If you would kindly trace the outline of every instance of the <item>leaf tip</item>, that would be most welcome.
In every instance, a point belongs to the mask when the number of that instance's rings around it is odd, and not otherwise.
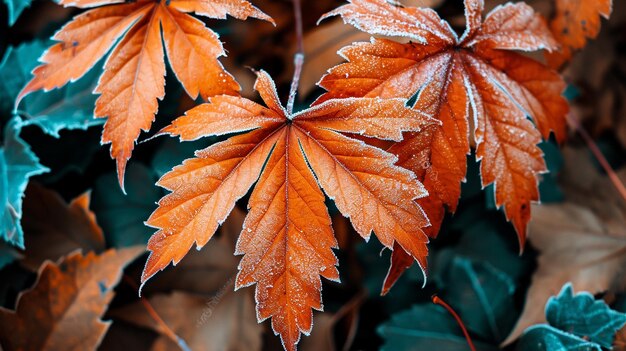
[[[117,175],[119,185],[121,190],[124,195],[128,195],[125,189],[124,181],[125,171],[127,163],[128,160],[122,157],[116,159]]]

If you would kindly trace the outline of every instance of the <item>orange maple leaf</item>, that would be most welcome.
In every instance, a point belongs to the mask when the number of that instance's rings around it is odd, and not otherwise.
[[[223,95],[211,98],[209,103],[195,107],[162,131],[188,141],[205,136],[244,132],[200,151],[160,179],[157,184],[173,192],[160,200],[158,208],[145,223],[159,229],[149,241],[148,248],[151,252],[142,275],[142,283],[171,263],[179,263],[195,242],[198,248],[205,245],[228,215],[237,201],[257,182],[249,201],[249,211],[236,247],[235,254],[243,254],[235,288],[256,284],[257,313],[260,321],[271,317],[274,331],[280,335],[286,349],[294,350],[301,333],[308,334],[312,326],[312,308],[321,310],[321,276],[331,280],[340,280],[332,248],[337,248],[322,188],[363,238],[368,239],[372,231],[387,248],[397,243],[425,269],[428,239],[421,229],[428,225],[428,220],[414,199],[428,194],[411,172],[395,165],[396,156],[341,133],[356,133],[381,139],[401,140],[403,131],[414,131],[436,122],[416,110],[406,107],[404,99],[359,98],[333,99],[296,114],[289,113],[281,105],[273,82],[267,73],[260,71],[255,86],[267,108],[245,98]]]
[[[555,16],[550,20],[550,28],[555,38],[561,45],[558,51],[546,53],[546,58],[550,66],[554,68],[558,68],[566,62],[570,60],[574,51],[582,48],[585,46],[587,38],[594,38],[598,35],[601,25],[601,16],[608,19],[612,11],[612,0],[555,0],[556,4]]]
[[[90,10],[77,16],[54,35],[53,39],[59,41],[43,54],[40,60],[42,64],[33,70],[34,77],[22,90],[17,99],[17,104],[26,95],[37,90],[49,90],[60,87],[81,77],[115,45],[104,66],[104,71],[95,90],[100,95],[96,102],[95,117],[101,118],[108,117],[102,136],[102,143],[111,143],[111,155],[116,161],[119,181],[122,188],[126,164],[131,155],[140,132],[149,130],[158,109],[158,101],[164,97],[165,71],[163,41],[171,67],[188,94],[194,99],[201,95],[204,99],[217,94],[235,94],[240,88],[232,76],[225,71],[217,58],[225,54],[218,35],[200,21],[186,13],[191,12],[213,18],[226,18],[227,14],[240,19],[254,17],[272,22],[271,18],[244,0],[176,0],[160,1],[142,0],[129,4],[121,0],[60,0],[61,5],[88,8],[101,5],[110,5]]]
[[[542,64],[511,50],[555,49],[557,45],[544,21],[528,5],[521,3],[498,6],[482,21],[483,0],[465,0],[466,30],[460,38],[432,9],[395,6],[384,0],[353,0],[322,17],[341,15],[345,22],[375,35],[408,37],[412,42],[402,43],[385,39],[373,39],[368,43],[356,43],[341,50],[340,54],[349,61],[333,68],[321,80],[319,85],[329,91],[320,97],[318,103],[333,98],[358,97],[409,97],[417,94],[416,108],[429,114],[441,121],[441,125],[431,125],[420,133],[413,133],[388,150],[399,157],[398,164],[415,172],[432,196],[417,200],[430,218],[433,227],[425,229],[431,238],[436,235],[445,213],[444,205],[454,213],[460,194],[460,185],[466,175],[466,156],[470,151],[470,135],[476,141],[476,158],[481,162],[482,186],[494,184],[497,207],[504,206],[506,217],[514,224],[522,248],[524,244],[527,224],[530,217],[530,201],[538,201],[537,175],[546,171],[543,155],[537,144],[553,131],[558,141],[563,141],[566,132],[565,115],[569,109],[561,94],[566,86],[560,76]],[[411,262],[401,250],[394,250],[391,267],[383,289],[385,293]]]

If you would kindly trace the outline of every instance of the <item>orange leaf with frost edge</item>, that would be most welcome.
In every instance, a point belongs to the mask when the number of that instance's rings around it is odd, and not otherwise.
[[[159,201],[159,206],[145,223],[159,229],[149,241],[148,248],[151,252],[142,275],[142,283],[170,264],[180,262],[195,242],[198,249],[205,245],[238,201],[256,181],[248,205],[250,209],[236,246],[235,254],[242,255],[235,288],[256,284],[257,315],[260,322],[271,317],[274,332],[280,336],[286,349],[294,350],[302,332],[308,335],[312,327],[312,309],[322,310],[320,276],[338,282],[337,260],[332,250],[337,247],[322,190],[335,201],[338,209],[350,219],[357,232],[367,240],[373,231],[382,243],[391,249],[396,242],[425,268],[428,238],[421,229],[430,223],[415,200],[428,194],[411,172],[394,165],[397,158],[391,154],[342,134],[355,133],[382,139],[401,141],[403,131],[416,131],[435,122],[416,110],[406,107],[403,99],[358,98],[334,99],[292,115],[281,106],[273,82],[267,73],[260,71],[255,86],[267,108],[241,97],[219,96],[211,98],[209,103],[193,108],[162,131],[185,140],[237,132],[242,133],[195,153],[196,157],[185,161],[161,178],[157,184],[173,192]]]
[[[581,49],[586,45],[586,40],[596,38],[600,30],[601,24],[601,16],[608,20],[612,11],[612,0],[555,0],[556,5],[555,14],[550,23],[550,28],[555,38],[561,45],[558,51],[546,53],[546,58],[550,66],[554,68],[558,68],[571,59],[574,51]]]
[[[483,0],[465,0],[466,30],[460,38],[432,9],[395,6],[384,0],[353,0],[322,17],[340,15],[345,22],[374,35],[407,37],[413,42],[401,43],[385,39],[373,39],[368,43],[355,43],[339,51],[348,62],[332,68],[318,83],[328,91],[315,103],[334,98],[359,97],[410,97],[417,93],[416,108],[441,121],[441,126],[430,126],[420,133],[409,133],[404,140],[388,149],[399,157],[398,165],[413,171],[432,196],[417,200],[431,219],[432,226],[426,229],[428,236],[435,237],[447,208],[454,213],[460,194],[460,185],[466,175],[466,156],[470,151],[469,139],[472,134],[477,146],[476,155],[481,164],[482,186],[494,184],[496,205],[503,206],[507,219],[513,223],[523,249],[530,212],[530,203],[538,200],[537,175],[546,171],[542,153],[537,144],[553,132],[558,141],[563,141],[566,131],[565,115],[569,108],[561,94],[565,88],[562,78],[543,64],[512,51],[552,50],[558,46],[543,19],[524,3],[498,6],[482,20]],[[392,254],[392,266],[384,284],[383,293],[387,291],[411,262],[399,249]]]
[[[148,131],[158,110],[158,100],[164,99],[165,53],[176,76],[188,94],[194,99],[200,95],[203,99],[220,94],[235,94],[241,89],[232,76],[225,71],[217,57],[226,55],[216,33],[204,26],[203,22],[191,16],[188,12],[213,18],[226,18],[227,14],[240,19],[254,17],[272,22],[272,19],[246,1],[240,0],[179,0],[161,1],[141,0],[128,4],[122,1],[96,0],[61,0],[61,5],[88,8],[103,5],[110,5],[87,11],[77,16],[51,38],[58,41],[39,58],[42,64],[33,70],[34,77],[19,94],[16,104],[26,95],[37,90],[49,90],[60,87],[81,77],[114,47],[105,64],[103,73],[95,90],[100,95],[96,102],[94,117],[107,118],[102,137],[102,144],[111,143],[111,157],[116,160],[119,183],[122,188],[126,164],[130,158],[136,141],[142,131]]]

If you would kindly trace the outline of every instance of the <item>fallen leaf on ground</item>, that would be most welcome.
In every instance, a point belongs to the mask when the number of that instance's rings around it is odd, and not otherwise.
[[[16,310],[13,311],[0,307],[0,339],[4,340],[6,349],[17,350],[89,350],[97,347],[111,323],[100,320],[114,294],[113,289],[119,282],[124,267],[142,253],[143,248],[135,247],[117,251],[113,249],[98,255],[90,253],[85,256],[79,253],[72,254],[57,264],[49,262],[41,267],[38,278],[33,288],[21,294],[18,299]]]
[[[565,195],[565,202],[561,204],[535,205],[533,219],[530,224],[529,237],[530,242],[539,252],[538,267],[533,276],[522,314],[515,327],[507,339],[507,343],[515,339],[528,327],[545,321],[544,307],[549,297],[558,294],[564,283],[571,282],[574,289],[578,291],[587,291],[593,294],[608,291],[620,291],[624,289],[624,266],[626,262],[626,202],[615,189],[613,183],[605,176],[598,173],[590,159],[590,154],[579,150],[565,149],[564,154],[566,162],[562,174],[562,184]],[[622,169],[618,174],[622,182],[626,181],[626,169]]]
[[[212,297],[201,296],[179,291],[175,291],[170,295],[158,294],[149,298],[149,302],[168,327],[178,336],[184,340],[191,350],[198,351],[219,351],[223,350],[236,351],[260,350],[262,343],[261,336],[264,327],[257,323],[254,307],[254,300],[249,291],[233,291],[233,281]],[[116,310],[111,313],[112,318],[121,320],[162,333],[159,327],[140,302],[136,303]],[[153,344],[151,351],[180,351],[179,345],[165,335],[161,334]]]

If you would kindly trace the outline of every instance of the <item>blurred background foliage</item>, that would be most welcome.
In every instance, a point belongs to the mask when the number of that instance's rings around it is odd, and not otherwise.
[[[365,244],[328,200],[341,250],[337,251],[342,283],[323,282],[325,312],[317,312],[313,334],[301,340],[301,350],[373,350],[468,350],[467,342],[452,315],[430,300],[435,293],[458,312],[478,350],[594,350],[607,349],[626,350],[624,277],[623,269],[626,258],[626,207],[622,198],[575,129],[564,148],[550,141],[541,145],[550,173],[543,175],[540,185],[542,204],[534,206],[528,246],[520,253],[514,230],[494,204],[493,189],[480,187],[478,167],[471,156],[458,212],[447,217],[438,238],[431,243],[430,270],[427,282],[416,267],[409,269],[387,296],[379,296],[391,253],[374,239]],[[145,245],[153,230],[143,224],[165,192],[153,184],[165,172],[219,138],[180,143],[174,139],[149,137],[194,104],[182,91],[172,72],[168,70],[167,93],[151,131],[142,135],[126,174],[126,196],[119,189],[107,147],[100,147],[101,120],[93,120],[94,88],[102,63],[78,81],[53,91],[32,93],[16,108],[12,103],[49,42],[49,37],[78,10],[63,8],[48,0],[5,0],[0,9],[0,117],[2,130],[0,161],[0,199],[4,206],[0,227],[0,305],[13,310],[19,293],[34,285],[39,267],[45,259],[55,262],[78,250],[97,252]],[[281,347],[266,323],[256,324],[251,289],[231,291],[238,258],[231,255],[245,209],[246,197],[215,239],[201,251],[190,253],[178,267],[170,267],[147,286],[140,301],[136,286],[146,255],[129,264],[103,319],[113,321],[98,349],[164,350],[181,348],[145,306],[152,306],[165,324],[193,350],[273,350]],[[626,11],[623,0],[617,0],[612,19],[604,24],[599,37],[564,70],[573,115],[589,133],[620,179],[626,178],[623,168],[626,156]],[[255,99],[251,88],[254,76],[247,67],[266,70],[278,78],[279,92],[284,98],[289,88],[294,48],[290,0],[256,0],[254,4],[277,20],[276,27],[260,21],[205,21],[219,33],[229,54],[223,63],[242,85],[242,94]],[[335,20],[314,25],[323,13],[338,6],[342,1],[304,1],[306,60],[297,108],[305,106],[321,93],[314,83],[330,67],[342,61],[335,50],[354,41],[367,40],[367,36]],[[432,6],[459,29],[464,25],[462,1],[402,1],[411,5]],[[81,210],[69,203],[88,191],[90,200]],[[549,12],[545,1],[527,1],[541,11]],[[36,243],[44,236],[55,238],[45,245]],[[100,234],[88,220],[92,211]],[[501,1],[488,1],[488,7],[495,7]],[[593,293],[575,295],[583,290]]]

